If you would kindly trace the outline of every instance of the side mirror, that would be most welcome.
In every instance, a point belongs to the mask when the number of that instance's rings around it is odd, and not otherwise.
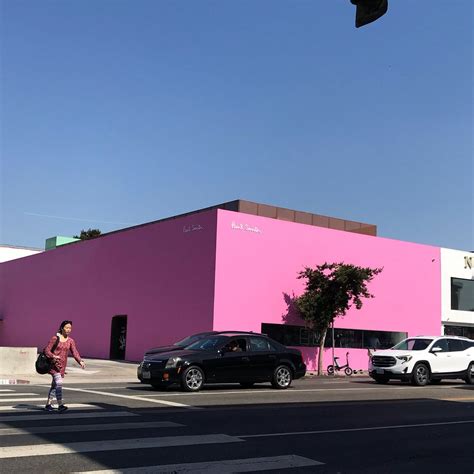
[[[441,348],[437,346],[435,348],[434,346],[431,350],[432,353],[435,353],[442,352],[442,348]]]

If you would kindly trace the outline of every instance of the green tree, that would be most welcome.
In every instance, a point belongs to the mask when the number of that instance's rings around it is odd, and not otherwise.
[[[83,240],[87,240],[95,238],[101,235],[101,231],[98,229],[93,229],[89,228],[88,230],[81,230],[80,235],[78,236],[76,235],[72,237],[75,238]]]
[[[296,306],[302,318],[308,326],[319,334],[318,375],[322,374],[323,353],[326,336],[328,329],[337,317],[342,316],[353,306],[359,310],[363,306],[362,298],[371,298],[375,297],[367,290],[367,284],[384,268],[364,268],[350,264],[338,263],[325,263],[313,269],[309,267],[298,273],[298,279],[306,279],[306,285],[304,293],[295,300]]]

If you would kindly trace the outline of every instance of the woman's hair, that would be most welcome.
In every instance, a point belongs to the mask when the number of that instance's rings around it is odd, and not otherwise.
[[[72,326],[72,321],[68,320],[65,320],[60,324],[58,332],[61,333],[62,333],[63,329],[67,324],[71,324]]]

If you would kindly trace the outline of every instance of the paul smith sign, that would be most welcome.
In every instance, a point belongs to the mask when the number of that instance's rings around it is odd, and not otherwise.
[[[256,233],[261,235],[262,231],[256,226],[251,226],[247,224],[237,223],[233,221],[232,220],[231,227],[234,230],[238,230]]]
[[[474,257],[470,256],[465,256],[464,259],[464,269],[473,269],[474,267]]]

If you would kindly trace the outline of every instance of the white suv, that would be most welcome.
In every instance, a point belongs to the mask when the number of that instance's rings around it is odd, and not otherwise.
[[[474,384],[474,340],[455,336],[419,336],[405,339],[390,349],[376,351],[371,354],[369,360],[369,375],[378,383],[388,383],[390,379],[410,381],[415,385],[423,386],[429,383],[438,383],[443,379],[462,379],[469,384]]]

